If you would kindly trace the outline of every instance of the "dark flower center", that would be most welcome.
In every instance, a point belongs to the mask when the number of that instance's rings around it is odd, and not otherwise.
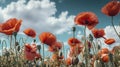
[[[85,24],[89,24],[89,21],[87,20],[84,21]]]

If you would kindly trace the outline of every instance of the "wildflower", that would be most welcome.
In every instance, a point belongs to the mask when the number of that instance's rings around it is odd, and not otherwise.
[[[37,47],[36,47],[34,43],[34,45],[26,44],[25,43],[24,54],[26,59],[29,60],[34,60],[36,58],[40,58],[41,57],[40,54],[37,53]]]
[[[40,34],[39,37],[39,38],[41,42],[50,46],[52,43],[56,42],[56,38],[55,35],[51,34],[53,33],[48,32],[44,32]]]
[[[50,47],[49,45],[49,51],[54,52],[60,50],[62,47],[62,43],[58,42],[54,42]]]
[[[98,29],[94,28],[93,30],[92,28],[92,32],[95,38],[100,38],[104,36],[105,34],[104,29]]]
[[[102,13],[104,13],[104,14],[109,16],[113,16],[117,15],[120,11],[120,2],[118,1],[112,1],[108,3],[101,9]]]
[[[111,38],[108,38],[110,39],[106,39],[104,42],[108,45],[112,45],[111,44],[115,43],[115,39]]]
[[[36,33],[35,30],[31,29],[32,28],[28,28],[23,31],[27,36],[33,37],[32,38],[36,37]]]
[[[75,20],[75,24],[80,25],[87,26],[89,30],[90,29],[91,30],[93,28],[98,24],[98,19],[96,15],[92,12],[83,12],[79,14],[75,17],[74,22]]]
[[[109,55],[107,54],[102,54],[101,59],[103,62],[108,62],[109,60]]]
[[[68,40],[68,44],[71,46],[75,46],[76,44],[80,44],[81,43],[78,39],[74,38],[69,38]]]
[[[20,28],[22,20],[19,20],[15,18],[12,18],[8,20],[4,23],[1,23],[0,26],[0,33],[3,33],[7,35],[11,35],[15,32],[18,32]]]

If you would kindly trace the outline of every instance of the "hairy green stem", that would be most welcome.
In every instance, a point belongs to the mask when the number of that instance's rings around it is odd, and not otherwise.
[[[85,49],[85,67],[88,67],[88,47],[86,37],[86,25],[84,30],[84,34],[85,42],[84,40]]]
[[[114,30],[118,37],[120,38],[120,37],[114,25],[113,20],[113,15],[111,18],[111,23]]]

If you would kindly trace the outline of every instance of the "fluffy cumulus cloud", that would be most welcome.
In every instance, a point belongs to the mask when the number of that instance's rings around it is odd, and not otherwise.
[[[105,30],[104,28],[106,34],[105,37],[109,38],[113,38],[117,41],[115,43],[110,46],[107,46],[113,48],[115,46],[120,45],[120,39],[115,32],[112,26],[106,26]],[[116,29],[119,34],[120,32],[120,26],[115,26]]]
[[[0,13],[2,13],[0,17],[2,17],[2,19],[0,19],[0,21],[7,20],[7,19],[15,17],[15,18],[22,19],[23,21],[22,25],[21,30],[22,31],[26,28],[30,27],[36,30],[38,34],[39,33],[46,31],[51,32],[52,32],[56,34],[59,34],[64,32],[68,30],[68,28],[72,26],[73,24],[73,22],[74,16],[70,15],[72,16],[68,16],[68,12],[66,11],[61,13],[58,17],[57,19],[55,16],[55,15],[57,11],[55,3],[50,1],[51,0],[29,0],[28,2],[25,0],[19,0],[16,2],[12,2],[9,4],[3,9],[0,8]]]
[[[2,22],[4,20],[2,10],[1,6],[0,8],[0,22]]]

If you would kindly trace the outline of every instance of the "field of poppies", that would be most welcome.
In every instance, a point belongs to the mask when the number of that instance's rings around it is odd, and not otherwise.
[[[43,32],[39,34],[39,36],[36,35],[36,31],[31,27],[24,30],[23,29],[23,33],[29,37],[33,40],[33,43],[32,44],[26,41],[27,40],[23,38],[17,39],[18,35],[18,33],[22,25],[22,19],[12,18],[11,18],[6,21],[2,23],[0,23],[0,33],[4,34],[10,38],[9,41],[9,47],[10,45],[9,49],[6,44],[7,41],[5,40],[1,40],[0,42],[0,46],[2,47],[1,51],[2,50],[0,57],[0,67],[120,67],[120,44],[119,42],[119,46],[116,46],[110,50],[107,48],[101,48],[101,46],[99,38],[103,38],[103,42],[110,46],[117,41],[113,38],[114,37],[108,38],[105,37],[106,33],[105,33],[104,29],[100,28],[102,29],[95,28],[96,25],[100,23],[99,22],[98,18],[95,13],[89,11],[87,12],[80,12],[74,19],[74,24],[80,26],[84,26],[84,35],[82,39],[80,40],[75,37],[76,28],[74,25],[72,28],[73,36],[67,40],[70,48],[69,52],[66,54],[64,53],[66,49],[65,50],[64,45],[63,43],[58,41],[56,36],[53,33],[49,32]],[[120,39],[120,32],[117,32],[117,31],[114,25],[114,16],[118,15],[120,12],[120,1],[114,0],[112,0],[104,6],[102,7],[101,12],[107,16],[111,17],[111,23],[115,33],[117,34]],[[48,57],[49,56],[45,56],[46,51],[45,51],[44,47],[47,46],[49,51],[52,55]],[[40,45],[36,45],[36,37],[38,37],[41,43]],[[86,35],[86,31],[87,29],[91,31],[93,33],[88,36]],[[22,43],[24,45],[19,45]],[[42,52],[41,49],[41,48],[43,48]]]

